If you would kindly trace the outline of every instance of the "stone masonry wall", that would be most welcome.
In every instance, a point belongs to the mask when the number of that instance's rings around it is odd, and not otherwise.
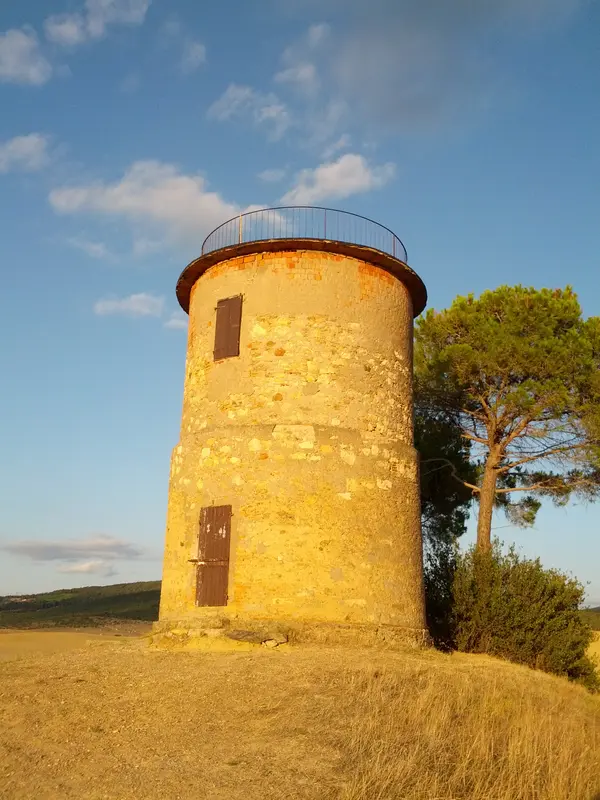
[[[412,304],[404,284],[381,269],[353,258],[321,252],[302,251],[256,254],[218,263],[201,277],[192,291],[181,435],[172,458],[160,619],[196,626],[217,616],[245,622],[262,621],[396,626],[417,631],[424,628],[418,465],[412,437]],[[233,505],[229,598],[228,607],[209,609],[195,607],[195,566],[188,560],[197,556],[199,508],[213,504]],[[216,301],[237,294],[243,294],[240,357],[212,362]]]

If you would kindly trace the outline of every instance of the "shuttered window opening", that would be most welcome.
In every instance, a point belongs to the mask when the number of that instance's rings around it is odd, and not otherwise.
[[[228,590],[232,508],[230,504],[223,506],[210,506],[201,509],[199,525],[199,546],[198,553],[196,603],[199,606],[227,606]]]
[[[239,356],[240,350],[240,334],[242,307],[242,294],[232,297],[219,300],[217,304],[216,313],[214,356],[215,361],[231,357]]]

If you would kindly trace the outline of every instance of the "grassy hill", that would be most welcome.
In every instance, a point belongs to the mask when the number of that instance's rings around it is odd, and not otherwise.
[[[53,627],[57,626],[78,627],[98,626],[114,621],[153,621],[157,619],[160,590],[160,581],[153,581],[105,586],[93,586],[75,589],[61,590],[39,594],[0,597],[0,627],[23,628]]]
[[[589,624],[591,628],[597,631],[600,631],[600,606],[595,608],[587,609],[581,611],[581,615],[585,621]]]
[[[600,700],[562,679],[487,657],[412,650],[397,653],[378,650],[306,647],[224,652],[157,652],[132,638],[112,643],[0,664],[3,718],[11,724],[0,724],[1,796],[11,800],[105,798],[160,800],[165,798],[227,800],[481,800],[598,800],[600,791]]]
[[[157,620],[161,581],[152,581],[104,586],[93,586],[66,590],[62,589],[47,593],[15,596],[0,596],[0,628],[74,627],[100,626],[115,621],[152,621]],[[584,610],[580,613],[593,630],[600,631],[600,607]]]

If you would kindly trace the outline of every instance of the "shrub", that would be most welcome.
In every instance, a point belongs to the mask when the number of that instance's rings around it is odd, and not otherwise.
[[[425,548],[424,561],[425,600],[427,627],[436,647],[443,651],[455,650],[452,620],[453,590],[453,583],[459,557],[457,544],[450,542],[437,542]]]
[[[594,691],[600,690],[600,679],[586,651],[593,638],[593,631],[581,618],[579,609],[584,597],[584,587],[576,580],[556,570],[544,569],[539,560],[521,559],[512,547],[506,555],[502,553],[499,543],[495,542],[489,552],[481,553],[474,548],[459,557],[453,579],[452,594],[451,628],[454,644],[458,650],[475,653],[485,653],[571,679]]]

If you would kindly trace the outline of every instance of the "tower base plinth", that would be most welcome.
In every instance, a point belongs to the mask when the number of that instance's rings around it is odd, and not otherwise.
[[[347,646],[395,648],[402,649],[409,647],[420,648],[432,645],[427,629],[413,629],[387,625],[368,625],[288,620],[270,621],[241,618],[229,618],[218,614],[204,617],[203,621],[187,619],[162,621],[154,623],[150,639],[153,646],[170,649],[210,649],[208,641],[213,641],[218,649],[223,649],[220,645],[226,642],[272,647],[290,644],[317,644],[327,646],[343,645]]]

